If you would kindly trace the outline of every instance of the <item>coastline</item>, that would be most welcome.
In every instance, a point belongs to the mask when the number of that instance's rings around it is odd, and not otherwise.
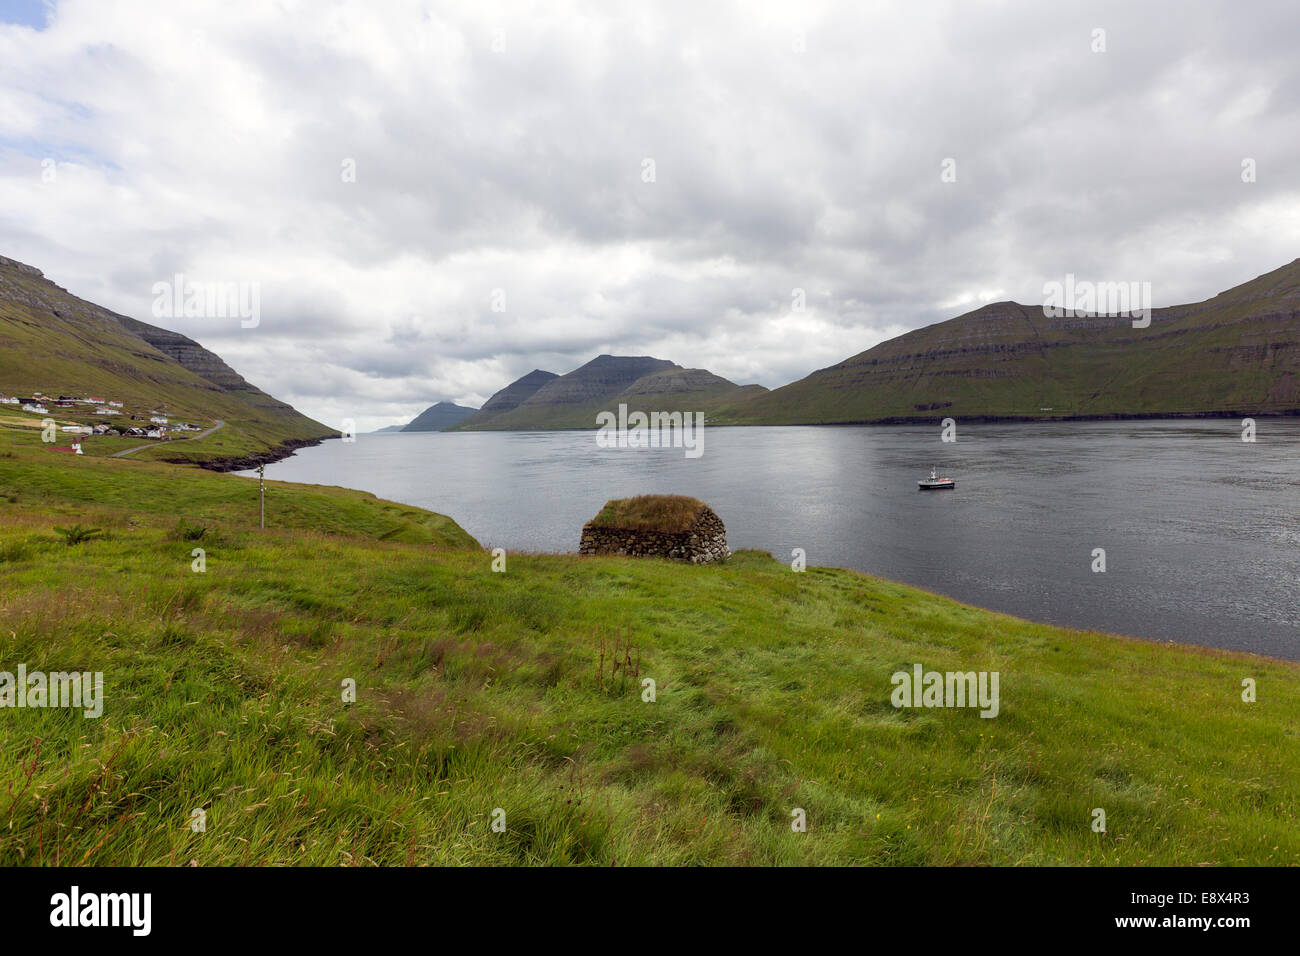
[[[340,438],[337,433],[310,439],[289,439],[265,452],[256,452],[249,455],[210,459],[199,461],[187,458],[161,458],[156,460],[172,464],[196,465],[206,470],[223,473],[240,471],[256,468],[260,465],[269,464],[291,457],[301,448],[317,446],[328,440]]]
[[[993,615],[1041,626],[1065,629],[1154,646],[1186,649],[1193,653],[1232,657],[1240,655],[1258,660],[1282,663],[1292,666],[1300,665],[1300,647],[1292,657],[1244,649],[1218,646],[1198,641],[1190,635],[1176,638],[1154,636],[1110,630],[1073,623],[1047,620],[966,601],[952,594],[897,578],[884,576],[842,564],[809,565],[808,571],[818,569],[856,574],[871,580],[905,588],[965,607],[982,614]],[[519,550],[508,548],[509,554],[560,558],[580,557],[578,550]],[[427,510],[429,506],[385,493],[383,497],[413,508]],[[321,487],[338,487],[364,494],[376,494],[380,492],[332,482]],[[535,434],[539,432],[582,432],[586,429],[528,429],[515,432],[521,434]],[[751,546],[744,549],[757,551],[781,563],[775,552],[765,546]],[[508,430],[476,429],[508,435]],[[454,506],[447,509],[448,515],[457,520]],[[293,481],[309,484],[315,483],[298,478]],[[321,441],[312,441],[305,445],[320,445]],[[245,470],[241,468],[213,470]],[[255,464],[246,467],[256,468]]]
[[[1240,411],[1226,410],[1183,412],[1106,413],[1050,416],[1044,415],[960,415],[959,420],[967,424],[1094,422],[1114,421],[1205,420],[1238,420],[1245,417],[1258,418],[1300,418],[1300,407],[1276,411]],[[761,422],[737,421],[712,421],[706,418],[704,424],[716,427],[823,427],[877,425],[931,425],[945,417],[959,417],[940,414],[945,410],[939,409],[925,415],[907,416],[889,416],[881,418],[819,421]],[[517,432],[524,433],[597,431],[598,425],[587,426],[555,426],[526,428],[456,427],[441,430],[442,433],[473,432]]]

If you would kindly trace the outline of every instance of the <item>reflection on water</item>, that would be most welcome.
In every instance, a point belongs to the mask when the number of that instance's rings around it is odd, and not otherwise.
[[[608,498],[654,492],[691,494],[708,502],[726,522],[731,548],[761,548],[788,562],[792,548],[805,548],[809,564],[848,566],[1034,620],[1300,658],[1300,422],[1261,419],[1257,443],[1242,443],[1239,423],[1230,421],[960,425],[957,443],[941,443],[938,427],[709,428],[703,457],[687,460],[679,449],[598,449],[594,432],[361,434],[353,444],[331,441],[266,468],[269,478],[353,487],[450,515],[486,546],[518,551],[576,551],[581,527]],[[953,491],[918,492],[916,483],[934,465],[958,481]],[[1091,571],[1095,548],[1106,549],[1106,573]]]

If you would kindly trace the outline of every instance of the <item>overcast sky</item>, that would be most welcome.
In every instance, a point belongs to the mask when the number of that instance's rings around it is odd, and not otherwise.
[[[1300,256],[1300,2],[1051,2],[639,3],[230,0],[0,0],[0,253],[33,264],[76,295],[197,338],[261,388],[332,425],[350,416],[362,430],[402,421],[441,398],[473,405],[535,366],[564,373],[602,352],[649,355],[776,387],[901,333],[1000,299],[1041,303],[1045,281],[1151,281],[1155,306],[1199,300]],[[261,323],[244,329],[238,318],[153,318],[153,285],[178,273],[193,281],[258,283]],[[805,311],[792,309],[794,289],[805,290]]]

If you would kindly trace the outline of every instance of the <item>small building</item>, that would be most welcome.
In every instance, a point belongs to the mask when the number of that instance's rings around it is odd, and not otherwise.
[[[48,410],[45,406],[38,403],[31,403],[22,405],[22,410],[25,411],[38,414],[48,414]]]
[[[582,530],[579,553],[585,555],[609,555],[668,558],[697,564],[728,560],[732,553],[726,543],[725,526],[715,512],[699,499],[678,495],[644,495],[631,498],[610,500]]]
[[[153,423],[162,425],[168,423],[168,418],[164,416],[151,416],[149,421]]]

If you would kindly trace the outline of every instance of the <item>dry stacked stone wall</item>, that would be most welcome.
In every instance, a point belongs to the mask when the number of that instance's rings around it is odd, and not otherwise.
[[[711,508],[705,507],[690,527],[682,532],[668,532],[650,529],[620,529],[594,526],[590,521],[582,531],[579,553],[585,555],[615,555],[661,557],[699,564],[726,560],[733,554],[727,546],[725,527],[722,521]]]

